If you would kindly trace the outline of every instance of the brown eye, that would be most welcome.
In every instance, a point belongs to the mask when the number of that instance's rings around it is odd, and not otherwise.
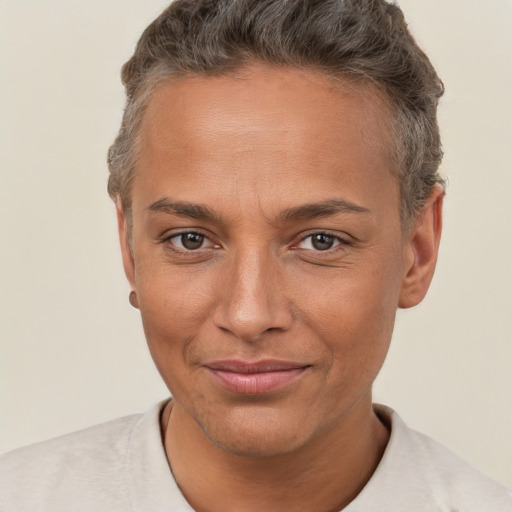
[[[184,249],[191,250],[196,250],[202,247],[205,237],[198,233],[189,232],[191,233],[185,233],[181,235],[179,239]]]
[[[350,245],[350,243],[339,236],[324,232],[319,232],[306,236],[297,246],[297,248],[317,252],[327,251],[341,245]]]
[[[320,251],[327,250],[333,247],[335,241],[335,237],[327,234],[320,233],[312,236],[311,239],[311,244],[315,249]]]
[[[162,239],[161,242],[170,249],[181,256],[192,255],[193,252],[197,252],[197,254],[202,254],[206,251],[220,249],[220,245],[213,242],[208,236],[197,231],[185,231]]]

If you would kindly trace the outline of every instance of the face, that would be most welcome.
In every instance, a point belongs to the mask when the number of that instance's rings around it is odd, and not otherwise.
[[[314,72],[252,67],[235,76],[187,78],[159,88],[150,101],[142,123],[139,160],[132,191],[133,230],[131,250],[121,229],[125,270],[136,294],[150,351],[180,410],[195,422],[218,447],[239,454],[268,455],[295,450],[347,420],[363,405],[369,409],[371,386],[383,362],[390,341],[395,316],[414,257],[410,239],[402,235],[399,211],[399,186],[391,172],[387,105],[384,99],[368,85],[331,84]]]

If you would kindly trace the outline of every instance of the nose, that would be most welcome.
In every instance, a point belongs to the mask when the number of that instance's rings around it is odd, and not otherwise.
[[[255,250],[246,252],[237,257],[228,265],[219,285],[221,289],[213,314],[213,321],[217,327],[233,335],[237,338],[249,342],[258,341],[265,333],[286,331],[290,328],[293,321],[293,314],[284,292],[279,263],[270,254],[262,254]]]

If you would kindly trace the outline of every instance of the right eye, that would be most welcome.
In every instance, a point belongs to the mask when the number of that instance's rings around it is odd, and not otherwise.
[[[191,231],[175,234],[166,238],[166,241],[172,245],[175,249],[186,252],[195,251],[202,249],[214,248],[219,247],[215,244],[204,235],[198,232]]]

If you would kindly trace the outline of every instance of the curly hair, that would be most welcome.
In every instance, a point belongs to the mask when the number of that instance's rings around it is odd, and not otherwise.
[[[391,106],[394,147],[390,149],[394,162],[393,171],[399,180],[401,189],[401,215],[404,228],[411,225],[436,184],[445,185],[437,170],[443,157],[437,118],[437,105],[444,91],[443,84],[425,53],[421,50],[408,30],[403,14],[398,6],[382,0],[175,0],[145,30],[137,44],[134,54],[122,67],[122,80],[126,90],[127,99],[120,130],[108,153],[109,175],[108,192],[113,199],[120,200],[123,210],[131,212],[131,184],[136,168],[139,129],[146,106],[157,86],[193,75],[227,75],[254,62],[315,70],[329,77],[354,79],[373,84],[383,91]]]

